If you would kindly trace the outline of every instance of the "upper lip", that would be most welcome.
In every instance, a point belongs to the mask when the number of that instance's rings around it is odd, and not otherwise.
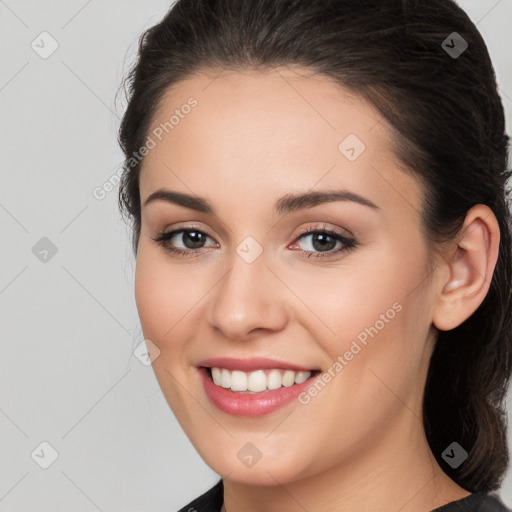
[[[230,370],[237,370],[249,372],[261,369],[285,369],[299,371],[313,371],[316,369],[309,368],[296,364],[279,360],[261,357],[257,358],[243,359],[228,357],[207,358],[197,363],[197,367],[213,367],[222,368]]]

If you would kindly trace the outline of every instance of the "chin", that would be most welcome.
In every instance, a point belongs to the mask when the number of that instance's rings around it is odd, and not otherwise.
[[[238,459],[236,451],[232,456],[226,456],[226,451],[219,461],[219,454],[209,454],[209,458],[203,457],[203,459],[211,469],[224,478],[230,481],[242,484],[262,486],[275,486],[279,484],[285,484],[303,478],[304,474],[301,470],[299,462],[286,455],[285,460],[279,460],[285,452],[275,458],[267,458],[263,455],[259,460],[251,465],[246,465]]]

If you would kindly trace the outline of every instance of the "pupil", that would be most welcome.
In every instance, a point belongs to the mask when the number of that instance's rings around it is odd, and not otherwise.
[[[321,234],[313,234],[313,245],[315,250],[321,250],[319,251],[333,249],[336,241],[329,235]]]
[[[200,248],[204,242],[203,238],[202,233],[197,232],[193,231],[189,231],[183,233],[185,245],[189,248]],[[187,237],[190,241],[191,239],[190,246],[186,241]]]

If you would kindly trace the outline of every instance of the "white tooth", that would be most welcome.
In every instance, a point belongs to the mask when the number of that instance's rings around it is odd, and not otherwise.
[[[247,376],[245,372],[236,370],[231,373],[231,386],[230,386],[233,391],[247,391]]]
[[[280,388],[282,384],[281,372],[275,369],[270,371],[267,377],[267,387],[271,390]]]
[[[309,371],[299,371],[301,372],[297,372],[295,376],[295,382],[296,384],[300,384],[304,382],[311,376],[311,372]]]
[[[259,392],[263,391],[267,389],[267,378],[263,370],[256,370],[258,371],[251,372],[248,377],[247,382],[247,391]]]
[[[290,370],[286,370],[288,371],[285,371],[282,377],[282,385],[286,387],[289,387],[293,385],[295,381],[295,372]]]
[[[226,369],[222,369],[221,374],[221,381],[220,385],[224,388],[230,388],[231,384],[231,373],[230,371]]]
[[[300,384],[306,381],[311,375],[312,371],[300,371],[296,372],[291,370],[284,371],[276,369],[271,369],[267,376],[264,370],[258,370],[248,373],[236,370],[232,371],[226,369],[216,368],[211,368],[212,378],[215,384],[238,392],[242,391],[259,392],[278,389],[282,386],[289,387],[295,384]]]
[[[220,368],[218,368],[212,367],[214,368],[211,368],[212,377],[215,384],[220,385],[221,385],[222,377],[222,372]]]

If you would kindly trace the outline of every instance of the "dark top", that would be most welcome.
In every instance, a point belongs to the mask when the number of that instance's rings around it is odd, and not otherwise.
[[[484,493],[473,493],[464,498],[449,503],[435,509],[430,512],[512,512],[512,510],[508,509],[501,501],[498,496]],[[220,512],[223,502],[223,484],[222,479],[206,492],[178,511],[179,512]]]

